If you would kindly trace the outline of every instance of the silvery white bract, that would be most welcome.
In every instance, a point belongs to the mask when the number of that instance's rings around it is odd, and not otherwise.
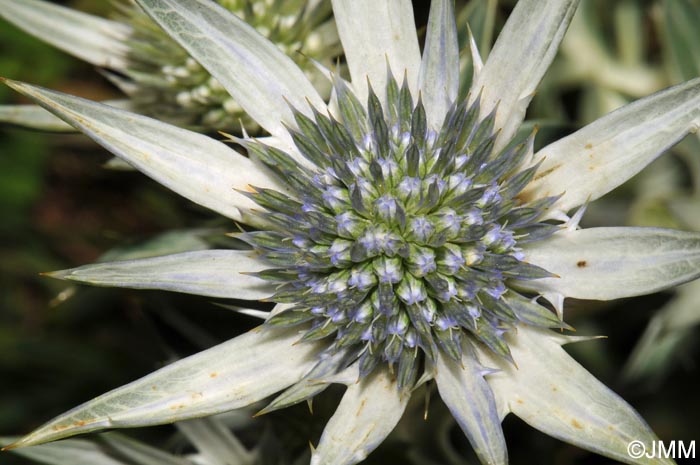
[[[134,114],[18,82],[7,83],[79,129],[141,171],[193,201],[258,230],[238,234],[252,249],[196,251],[147,259],[96,264],[55,273],[56,277],[98,285],[171,290],[208,296],[277,302],[262,326],[103,395],[56,418],[10,446],[27,446],[101,429],[153,425],[215,414],[249,405],[281,391],[264,412],[309,399],[334,382],[348,387],[311,458],[312,465],[358,463],[380,444],[400,420],[413,388],[431,380],[484,464],[507,464],[508,458],[500,420],[511,412],[545,433],[626,463],[672,463],[672,459],[629,459],[626,446],[634,439],[650,445],[656,436],[633,409],[568,356],[561,346],[579,339],[548,329],[568,327],[561,320],[565,297],[607,300],[649,293],[695,279],[700,275],[700,234],[655,228],[578,228],[582,207],[623,183],[700,125],[700,79],[695,79],[629,105],[534,153],[533,138],[513,140],[537,85],[555,53],[578,3],[574,0],[520,0],[484,64],[471,43],[475,73],[469,97],[458,100],[460,54],[451,0],[432,1],[424,51],[420,53],[410,0],[333,0],[332,5],[351,80],[327,71],[335,95],[327,104],[294,62],[249,25],[207,0],[138,0],[146,12],[208,70],[257,123],[272,135],[265,139],[237,138],[249,158],[210,138]],[[542,296],[552,304],[559,318],[542,303]]]
[[[217,81],[194,59],[161,29],[131,0],[114,0],[112,19],[105,19],[42,0],[0,0],[0,17],[40,39],[74,56],[105,70],[105,74],[125,95],[127,99],[108,102],[113,105],[163,120],[184,127],[211,132],[219,130],[238,130],[242,125],[249,132],[257,131],[259,127]],[[328,96],[330,88],[311,60],[327,64],[341,51],[337,33],[330,14],[330,5],[319,0],[215,0],[218,4],[249,23],[301,66],[307,76]],[[36,106],[22,105],[0,105],[0,121],[43,130],[60,131],[75,129]]]
[[[250,416],[252,412],[244,410],[227,413],[223,415],[179,422],[175,425],[180,434],[168,441],[169,448],[156,447],[116,433],[105,433],[90,439],[73,439],[14,450],[16,454],[41,465],[243,465],[301,465],[308,461],[309,454],[308,449],[293,458],[281,456],[287,448],[271,432],[263,433],[254,448],[248,449],[235,434],[252,423]],[[0,441],[7,442],[14,438],[0,437]],[[178,449],[181,453],[173,454],[170,449]]]

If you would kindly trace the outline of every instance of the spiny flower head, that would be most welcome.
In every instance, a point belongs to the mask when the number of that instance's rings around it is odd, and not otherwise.
[[[270,325],[288,326],[311,322],[304,340],[333,339],[329,352],[347,351],[349,363],[359,356],[360,376],[367,376],[379,363],[398,366],[398,388],[411,387],[425,353],[432,364],[439,349],[455,360],[461,359],[463,339],[469,334],[503,357],[511,357],[503,334],[520,321],[538,325],[562,327],[555,314],[508,288],[507,283],[553,276],[542,268],[525,262],[519,245],[548,237],[558,226],[539,221],[557,196],[524,203],[516,197],[535,175],[536,167],[519,170],[520,162],[531,147],[532,138],[495,152],[494,113],[481,120],[479,98],[453,105],[437,132],[428,126],[422,101],[414,102],[405,80],[401,88],[390,74],[386,91],[386,109],[371,88],[365,106],[339,78],[334,81],[339,110],[339,119],[314,111],[313,119],[295,111],[298,129],[290,132],[299,152],[319,168],[309,173],[281,150],[250,141],[243,144],[288,182],[288,194],[262,188],[250,196],[266,211],[260,215],[272,229],[240,235],[276,267],[260,272],[257,276],[280,285],[271,300],[293,306],[268,320]]]

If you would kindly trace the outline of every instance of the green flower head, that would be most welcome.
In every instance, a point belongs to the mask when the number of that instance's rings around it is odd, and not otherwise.
[[[334,90],[326,102],[302,70],[272,42],[223,7],[207,0],[138,0],[144,11],[197,60],[270,136],[232,138],[249,153],[247,159],[219,141],[154,120],[37,87],[8,81],[9,85],[92,137],[130,164],[189,199],[253,228],[238,235],[250,249],[197,251],[146,259],[95,264],[55,273],[56,277],[98,285],[162,289],[217,297],[275,302],[272,312],[247,311],[266,320],[261,326],[232,340],[182,360],[67,412],[15,443],[16,448],[106,428],[161,424],[240,408],[278,393],[263,413],[312,398],[334,382],[348,387],[311,457],[311,464],[356,464],[382,442],[401,417],[415,386],[431,381],[485,465],[508,463],[501,419],[510,412],[551,435],[627,463],[653,463],[630,460],[626,448],[631,439],[650,443],[656,437],[633,409],[568,356],[561,345],[578,340],[552,328],[564,329],[563,302],[566,297],[605,300],[650,293],[700,276],[700,234],[663,229],[577,227],[585,205],[619,186],[700,124],[700,79],[695,79],[633,103],[536,152],[533,137],[516,136],[537,85],[554,56],[577,5],[576,0],[520,0],[484,64],[471,40],[474,75],[468,97],[459,100],[460,53],[452,1],[432,1],[424,49],[420,50],[409,0],[337,0],[331,1],[350,79],[321,67]]]
[[[181,126],[203,131],[238,130],[242,127],[250,133],[259,132],[259,127],[221,84],[182,47],[151,20],[133,0],[114,0],[112,19],[102,18],[40,0],[1,0],[0,17],[54,46],[103,69],[105,75],[126,95],[126,99],[108,103]],[[341,50],[337,33],[330,14],[330,4],[317,0],[216,0],[223,8],[243,19],[295,61],[323,95],[328,96],[330,86],[315,66],[314,61],[327,65]],[[74,129],[60,120],[47,118],[43,111],[31,106],[0,106],[0,121],[41,129],[62,131]]]

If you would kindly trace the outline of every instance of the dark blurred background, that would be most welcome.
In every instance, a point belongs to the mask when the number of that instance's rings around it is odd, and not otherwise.
[[[109,249],[143,241],[169,229],[215,225],[234,228],[137,173],[108,170],[102,166],[111,156],[80,135],[46,134],[0,126],[0,435],[18,435],[91,397],[147,373],[174,356],[189,354],[239,333],[256,323],[251,319],[235,316],[204,299],[156,292],[136,292],[71,286],[38,273],[92,262]],[[670,292],[616,302],[568,302],[567,319],[583,335],[605,335],[609,338],[580,344],[569,349],[585,367],[634,406],[663,440],[700,440],[698,421],[700,410],[697,328],[676,350],[666,375],[629,383],[621,382],[621,369],[652,316],[671,296]],[[117,96],[110,84],[89,66],[27,36],[0,20],[0,75],[99,100]],[[512,465],[582,465],[605,464],[613,462],[538,433],[511,415],[504,424]],[[581,89],[574,86],[557,95],[566,113],[554,136],[575,130],[579,120]],[[389,441],[368,459],[368,463],[402,463],[403,443],[399,440]],[[431,452],[432,424],[442,418],[439,405],[426,424],[414,417],[415,432],[425,440],[426,453],[442,464],[440,452]],[[60,2],[87,11],[106,14],[110,2],[79,0]],[[470,463],[475,463],[461,432],[453,425],[449,439]],[[330,414],[335,401],[333,392],[320,399],[319,423]],[[428,2],[414,1],[418,26],[427,21]],[[0,103],[23,103],[22,99],[4,87],[0,87]],[[658,42],[651,27],[649,61],[661,60]],[[511,8],[512,2],[500,2],[496,29]],[[615,208],[624,213],[627,203],[623,189]],[[0,459],[4,463],[25,463],[6,453]],[[309,415],[299,408],[289,414]],[[653,2],[639,2],[653,8]]]

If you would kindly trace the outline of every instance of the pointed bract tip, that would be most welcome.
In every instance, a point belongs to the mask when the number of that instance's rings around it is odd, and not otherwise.
[[[273,410],[268,407],[270,407],[268,404],[268,406],[264,408],[253,414],[251,418],[257,418],[271,412]]]
[[[48,277],[50,278],[66,280],[70,274],[70,270],[56,270],[58,271],[43,272],[39,273],[39,276],[44,277]]]
[[[488,367],[484,367],[482,366],[479,370],[479,374],[483,377],[499,373],[503,371],[500,369]]]
[[[20,439],[8,445],[1,448],[0,447],[0,452],[4,452],[12,450],[23,447],[22,440],[23,439]]]
[[[222,131],[218,131],[218,133],[226,138],[222,142],[229,143],[233,143],[241,145],[242,147],[247,148],[248,140],[249,138],[235,136],[235,135]]]
[[[308,96],[305,96],[304,99],[306,102],[310,110],[312,110],[312,112],[317,112],[317,110],[315,106],[313,104],[311,100]],[[296,108],[292,106],[291,103],[287,102],[291,109],[292,108]],[[330,111],[327,107],[326,109],[329,113],[330,115]]]
[[[585,336],[563,335],[557,335],[555,332],[555,337],[557,337],[559,341],[560,345],[566,345],[574,343],[585,342],[602,339],[606,339],[609,337],[604,335],[592,336]]]
[[[23,95],[31,97],[34,92],[32,92],[31,85],[18,81],[6,78],[0,78],[0,82],[1,82],[7,86]]]
[[[245,139],[249,138],[249,135],[246,129],[242,119],[239,118],[238,120],[240,127],[241,133]]]
[[[227,139],[231,141],[234,141],[237,137],[231,134],[224,131],[219,130],[218,133]]]

